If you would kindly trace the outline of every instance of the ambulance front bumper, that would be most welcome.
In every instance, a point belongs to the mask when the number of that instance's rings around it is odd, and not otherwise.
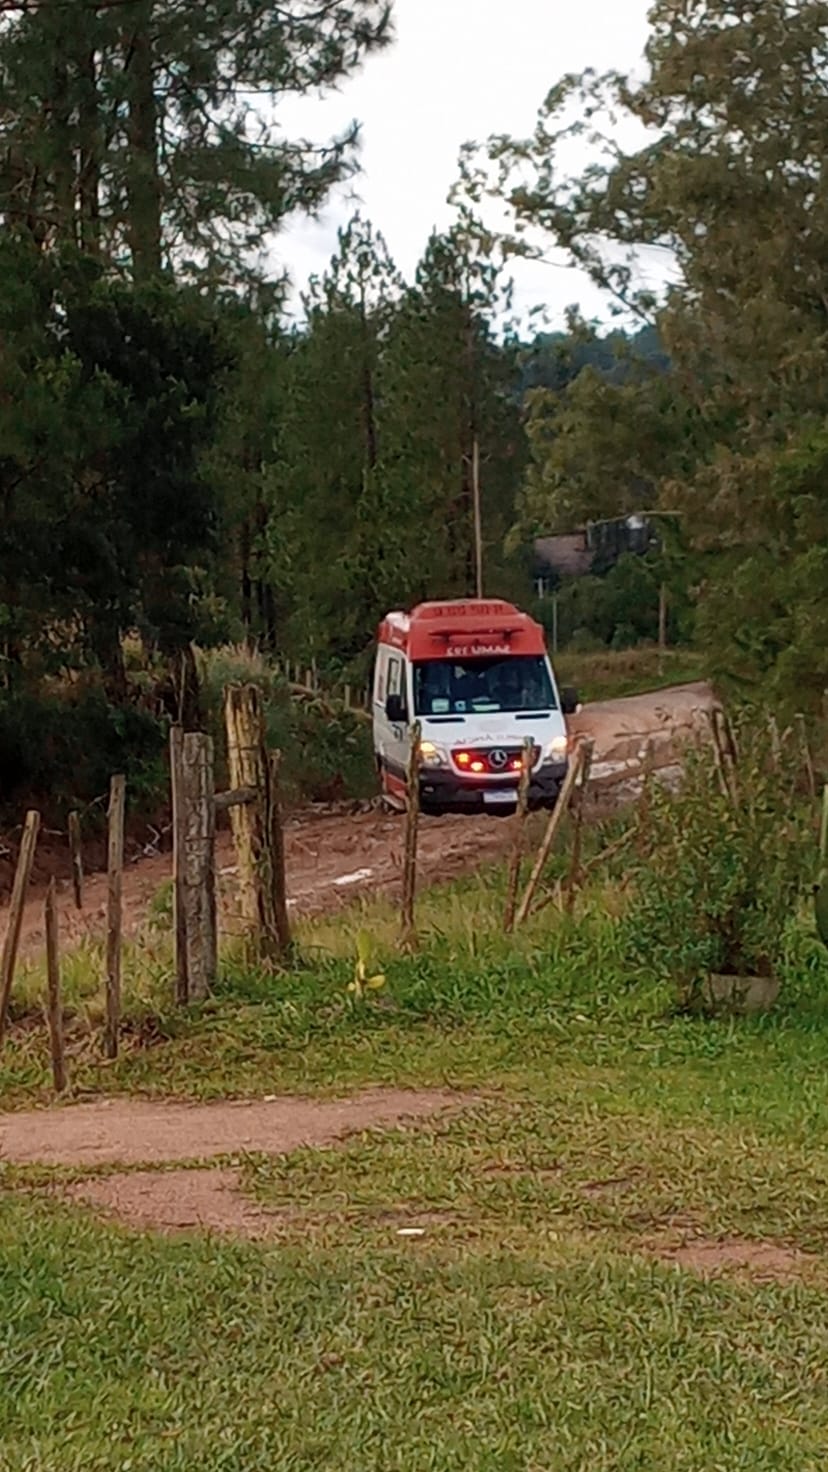
[[[443,768],[422,770],[420,778],[420,803],[424,812],[488,813],[499,809],[507,811],[516,808],[519,783],[519,776],[498,779],[474,777]],[[529,790],[529,810],[553,809],[568,769],[568,761],[543,764],[532,773]]]

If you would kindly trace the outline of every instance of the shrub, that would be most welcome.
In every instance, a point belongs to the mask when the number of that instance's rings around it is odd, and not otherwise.
[[[282,782],[286,801],[322,801],[367,797],[377,790],[370,725],[356,713],[334,708],[324,699],[304,701],[292,700],[285,682],[261,654],[251,654],[242,648],[225,648],[203,653],[200,662],[207,715],[220,761],[224,763],[225,739],[223,716],[223,694],[225,686],[232,683],[253,683],[262,690],[269,745],[283,753]]]
[[[123,772],[127,775],[130,809],[143,815],[157,806],[158,794],[166,790],[166,724],[138,702],[119,707],[110,704],[100,686],[79,685],[56,693],[50,690],[25,691],[0,698],[0,809],[8,816],[15,815],[23,799],[39,805],[46,820],[62,821],[68,809],[105,797],[112,773]]]
[[[783,958],[785,934],[807,875],[813,872],[814,844],[806,822],[792,805],[792,782],[773,760],[766,727],[741,731],[736,801],[725,795],[711,748],[697,749],[689,754],[683,784],[676,795],[654,790],[644,820],[648,853],[637,876],[635,897],[627,918],[629,951],[635,961],[677,984],[681,1001],[691,1002],[708,976],[776,976]]]
[[[134,816],[151,819],[166,809],[170,797],[167,751],[169,720],[162,714],[154,670],[133,670],[129,700],[119,707],[110,703],[95,676],[65,684],[45,683],[10,694],[0,691],[0,821],[16,825],[24,804],[38,806],[47,824],[64,827],[67,811],[92,805],[102,824],[110,778],[116,771],[126,774],[129,810]],[[216,744],[218,783],[226,785],[223,691],[226,684],[253,682],[262,689],[269,744],[283,752],[283,792],[288,803],[369,797],[376,791],[370,724],[356,713],[333,708],[323,700],[304,702],[291,700],[284,680],[263,656],[230,646],[200,656],[205,715]],[[130,645],[130,661],[138,665],[138,650]]]

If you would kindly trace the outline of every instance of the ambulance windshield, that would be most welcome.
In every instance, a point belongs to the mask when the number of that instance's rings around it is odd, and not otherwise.
[[[542,656],[511,656],[476,658],[465,661],[435,660],[414,664],[415,714],[422,716],[447,716],[494,713],[536,713],[557,709],[557,704],[546,661]]]

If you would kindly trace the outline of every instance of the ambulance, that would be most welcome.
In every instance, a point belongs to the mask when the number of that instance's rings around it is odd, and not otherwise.
[[[374,751],[383,797],[388,808],[405,810],[413,725],[419,722],[421,735],[419,783],[421,810],[434,814],[454,812],[503,814],[515,811],[527,739],[531,740],[530,808],[553,808],[567,770],[569,745],[565,717],[578,709],[574,691],[559,692],[541,626],[507,601],[467,600],[421,603],[409,613],[391,611],[380,624],[373,687],[373,725]]]

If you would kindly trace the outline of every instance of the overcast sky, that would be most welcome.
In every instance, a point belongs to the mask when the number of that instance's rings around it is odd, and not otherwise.
[[[374,57],[336,94],[323,100],[294,101],[280,109],[279,119],[288,136],[328,137],[356,118],[362,123],[362,173],[350,187],[359,195],[361,212],[384,234],[396,264],[410,277],[433,226],[443,227],[452,215],[445,198],[456,178],[460,145],[499,132],[528,135],[547,90],[565,73],[586,68],[639,70],[647,32],[648,0],[394,0],[397,40],[387,52]],[[567,306],[577,301],[589,316],[608,317],[606,302],[590,282],[572,270],[521,262],[514,268],[518,307],[524,312],[538,303],[547,307],[554,326],[561,324]],[[300,286],[312,272],[323,271],[336,247],[336,230],[355,211],[355,202],[337,198],[319,223],[302,221],[279,239],[276,256]]]

